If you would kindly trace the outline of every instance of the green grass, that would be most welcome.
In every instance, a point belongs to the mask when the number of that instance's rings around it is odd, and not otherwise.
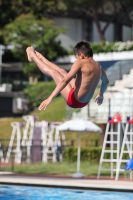
[[[69,175],[76,172],[76,162],[72,163],[69,163],[64,161],[61,163],[48,163],[42,164],[44,163],[34,164],[27,164],[15,165],[14,168],[14,172],[19,173],[27,173],[48,174],[62,174]],[[45,111],[44,110],[40,111],[36,109],[32,112],[28,114],[33,115],[37,115],[39,119],[38,118],[39,121],[44,120],[51,122],[56,121],[63,122],[66,118],[66,104],[61,96],[55,98]],[[0,142],[2,139],[7,140],[7,139],[9,140],[3,144],[8,145],[11,135],[12,131],[11,122],[19,122],[25,121],[20,117],[12,118],[14,117],[10,118],[0,118]],[[81,164],[81,173],[85,174],[86,175],[95,175],[97,174],[98,164],[95,163],[83,162]],[[87,140],[91,143],[93,139],[100,139],[100,134],[98,133],[91,133],[87,134],[82,134],[81,139],[81,146],[85,146],[85,144]],[[75,140],[75,146],[77,146],[77,133],[73,132],[66,132],[65,134],[67,142],[68,145],[68,140]],[[0,171],[4,170],[5,171],[11,171],[10,166],[4,166],[4,169],[0,168]]]
[[[10,126],[11,122],[15,122],[22,121],[22,118],[1,118],[0,121],[0,140],[3,139],[9,139],[11,135],[12,129],[11,124]]]
[[[29,113],[29,115],[37,115],[39,119],[38,119],[39,121],[44,120],[51,122],[55,121],[59,122],[63,122],[66,118],[66,104],[62,97],[61,96],[57,96],[47,108],[44,112],[44,110],[40,111],[36,108],[33,112]],[[10,139],[12,131],[11,122],[24,121],[21,116],[16,118],[0,118],[0,140],[5,139]],[[90,134],[85,133],[87,134],[82,134],[81,139],[81,146],[85,146],[85,144],[88,139],[88,145],[94,140],[100,140],[100,134],[98,133],[88,133]],[[77,145],[77,133],[73,132],[65,132],[66,140],[75,140],[75,145]]]
[[[77,171],[77,162],[68,162],[64,161],[61,163],[45,163],[29,164],[19,165],[14,166],[14,172],[16,173],[29,174],[33,174],[56,175],[71,175]],[[98,171],[99,163],[93,162],[81,161],[80,164],[80,173],[82,173],[86,176],[92,176],[97,177]],[[108,169],[108,171],[101,170],[100,176],[110,177],[110,166],[108,163],[104,163],[104,167]],[[129,173],[127,171],[124,175],[124,172],[120,172],[120,177],[128,177],[129,175]],[[115,171],[113,175],[115,178]]]
[[[50,122],[55,121],[64,121],[66,117],[66,104],[62,97],[60,96],[59,96],[55,98],[47,108],[44,112],[44,110],[40,111],[37,109],[34,110],[31,114],[39,116],[39,120],[45,120]]]
[[[61,163],[42,163],[27,165],[15,166],[14,168],[14,172],[18,173],[22,173],[41,174],[54,174],[58,175],[59,174],[70,175],[76,172],[77,168],[77,163],[75,162],[65,162],[65,161]],[[82,173],[86,175],[93,175],[93,176],[97,175],[98,165],[97,163],[81,162],[80,171]]]
[[[37,115],[39,119],[39,121],[44,120],[51,122],[54,121],[64,121],[66,117],[66,105],[62,97],[61,96],[56,98],[55,98],[50,105],[49,105],[45,111],[44,110],[40,111],[37,108],[32,112],[27,115]],[[12,130],[11,123],[12,122],[20,122],[24,121],[22,117],[14,117],[9,118],[0,118],[0,140],[3,139],[9,139],[11,135]]]

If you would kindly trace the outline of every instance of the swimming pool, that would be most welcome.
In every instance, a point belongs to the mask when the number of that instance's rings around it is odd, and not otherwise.
[[[47,188],[20,186],[10,186],[0,185],[0,200],[113,200],[117,199],[117,200],[121,199],[122,200],[129,200],[133,199],[133,193],[129,193],[113,192],[92,191],[77,190],[73,190],[56,188]]]

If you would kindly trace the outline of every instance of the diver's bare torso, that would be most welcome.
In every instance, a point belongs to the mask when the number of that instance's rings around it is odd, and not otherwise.
[[[90,101],[98,84],[102,73],[100,64],[99,63],[94,61],[93,58],[87,58],[80,61],[81,63],[81,67],[77,74],[76,73],[75,86],[75,90],[74,95],[75,93],[75,98],[79,101],[84,103]]]

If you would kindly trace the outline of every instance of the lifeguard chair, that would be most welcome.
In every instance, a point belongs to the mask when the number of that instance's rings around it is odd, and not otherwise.
[[[116,172],[118,160],[119,160],[120,150],[120,144],[121,132],[121,128],[122,116],[118,113],[111,118],[110,116],[108,119],[108,120],[106,128],[105,135],[103,143],[102,151],[101,154],[99,166],[97,178],[100,178],[100,175],[101,171],[110,171],[111,178],[113,178],[113,175],[114,171]],[[103,163],[110,163],[110,166],[105,168],[102,167]],[[109,148],[106,147],[108,146]]]
[[[119,159],[117,167],[116,178],[117,181],[119,176],[120,171],[124,171],[126,170],[122,169],[122,164],[126,163],[133,158],[133,117],[127,117],[127,120],[124,134],[121,150]],[[133,170],[130,170],[130,179],[132,179],[132,173],[131,173]],[[124,158],[124,156],[126,153],[126,158]]]

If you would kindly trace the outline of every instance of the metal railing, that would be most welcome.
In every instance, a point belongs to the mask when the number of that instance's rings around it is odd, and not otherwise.
[[[17,143],[14,139],[14,143],[10,149],[10,146],[8,145],[10,140],[8,140],[2,139],[4,140],[0,140],[1,145],[0,148],[0,171],[13,172],[14,170],[14,166],[17,165],[22,165],[27,163],[32,164],[34,164],[40,162],[62,162],[63,160],[63,152],[66,147],[77,147],[77,140],[66,140],[64,145],[64,140],[61,144],[61,146],[54,145],[50,147],[42,145],[42,140],[32,140],[30,144],[32,145],[28,145],[29,140],[24,143],[26,144],[25,146],[23,145],[17,146]],[[81,140],[81,147],[97,147],[100,145],[98,139],[93,139],[89,140]]]
[[[133,98],[115,98],[111,97],[113,98],[104,99],[103,103],[101,106],[97,106],[96,101],[95,103],[94,99],[90,101],[88,105],[85,107],[75,112],[75,110],[70,108],[67,108],[67,119],[70,119],[74,117],[85,118],[86,118],[97,123],[106,123],[108,119],[109,116],[113,116],[112,117],[117,113],[121,114],[123,122],[127,120],[125,119],[129,116],[133,116]]]

